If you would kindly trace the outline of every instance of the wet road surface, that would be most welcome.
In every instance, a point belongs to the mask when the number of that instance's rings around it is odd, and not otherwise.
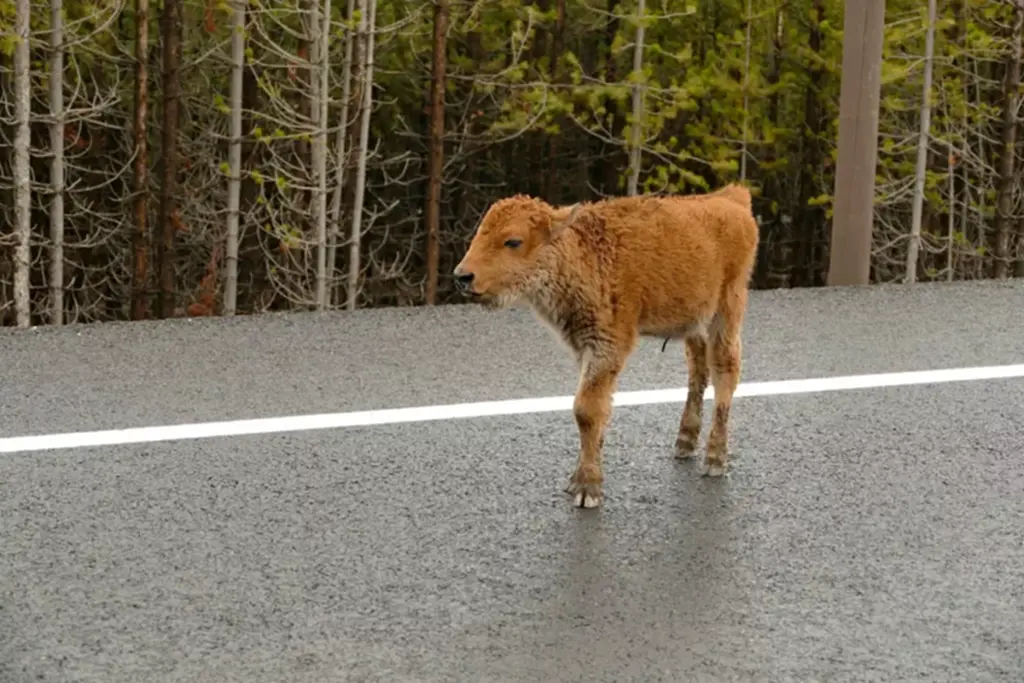
[[[577,436],[571,414],[561,412],[0,455],[0,681],[757,681],[1024,681],[1024,378],[736,399],[732,420],[732,471],[726,480],[708,480],[671,455],[681,404],[617,407],[607,436],[605,507],[576,511],[561,490],[574,462]],[[566,394],[576,387],[571,363],[557,343],[524,311],[493,313],[463,308],[154,323],[4,332],[0,344],[7,369],[0,391],[0,436]],[[988,284],[753,293],[746,335],[744,381],[755,381],[1024,362],[1024,284]],[[685,386],[681,347],[650,341],[638,348],[619,387],[624,390]]]

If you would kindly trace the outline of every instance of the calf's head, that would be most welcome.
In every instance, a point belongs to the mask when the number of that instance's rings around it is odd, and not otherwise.
[[[453,272],[457,287],[466,294],[489,306],[498,306],[509,303],[521,295],[543,252],[575,218],[580,208],[579,204],[568,207],[554,207],[542,201],[519,195],[494,202],[484,215],[466,253]]]

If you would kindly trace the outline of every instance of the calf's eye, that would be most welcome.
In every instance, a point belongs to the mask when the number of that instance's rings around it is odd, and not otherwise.
[[[521,240],[517,239],[509,239],[504,242],[504,246],[515,249],[521,245]]]

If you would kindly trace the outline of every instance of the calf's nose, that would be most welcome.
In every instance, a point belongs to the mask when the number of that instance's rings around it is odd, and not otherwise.
[[[467,289],[471,284],[474,278],[474,274],[470,272],[471,273],[462,272],[456,269],[455,276],[456,284],[461,289]]]

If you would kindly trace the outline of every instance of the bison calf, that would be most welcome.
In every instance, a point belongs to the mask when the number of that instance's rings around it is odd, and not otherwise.
[[[702,472],[713,477],[724,474],[728,464],[728,418],[741,367],[741,329],[746,308],[748,284],[757,251],[758,227],[752,215],[750,193],[740,185],[731,185],[706,195],[665,197],[646,196],[617,198],[556,208],[538,199],[518,195],[497,201],[487,210],[465,255],[453,272],[458,286],[488,308],[527,303],[538,317],[554,329],[575,355],[580,375],[574,403],[574,414],[580,437],[579,461],[566,489],[579,507],[596,508],[602,501],[602,448],[617,378],[640,336],[684,339],[689,372],[688,393],[675,445],[678,457],[688,458],[695,452],[701,430],[703,397],[710,377],[714,390],[714,413]]]

